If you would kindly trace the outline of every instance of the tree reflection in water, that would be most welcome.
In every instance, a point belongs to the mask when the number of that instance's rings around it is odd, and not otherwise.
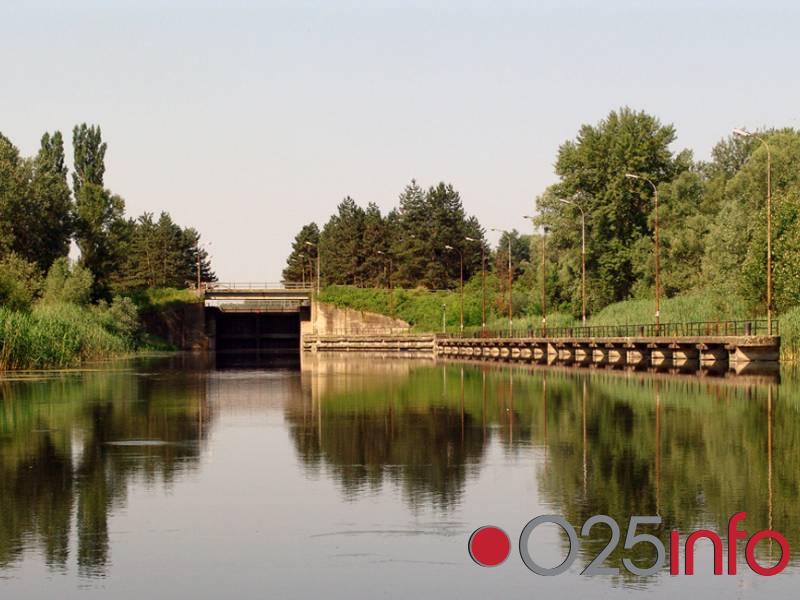
[[[709,527],[724,534],[729,516],[741,510],[749,512],[744,526],[751,532],[771,527],[787,535],[792,546],[800,542],[800,474],[797,441],[800,434],[800,401],[797,381],[790,379],[779,385],[744,379],[713,379],[571,370],[534,369],[499,366],[419,363],[373,364],[369,369],[323,357],[305,372],[307,392],[301,401],[287,406],[287,417],[298,454],[309,469],[326,472],[339,482],[346,498],[390,484],[401,488],[412,510],[425,503],[444,509],[456,507],[465,492],[470,474],[477,473],[492,443],[498,445],[509,461],[529,453],[535,446],[544,450],[536,476],[540,496],[578,528],[591,515],[606,514],[616,519],[624,530],[631,515],[661,515],[664,523],[655,533],[667,544],[669,531]],[[607,542],[608,531],[598,526],[580,547],[588,563]],[[645,543],[625,553],[644,566],[653,562],[649,547]],[[609,563],[621,567],[622,552],[615,551]],[[766,556],[771,552],[764,542],[757,550]]]
[[[63,374],[32,381],[0,381],[0,569],[20,559],[27,550],[39,550],[50,569],[65,569],[69,554],[69,538],[74,526],[77,539],[77,565],[82,576],[102,576],[109,560],[108,520],[113,510],[125,503],[129,485],[134,481],[169,486],[178,475],[195,467],[199,453],[199,442],[210,415],[204,399],[204,382],[197,376],[146,377],[130,373],[98,371],[79,374]],[[157,443],[139,444],[156,439]],[[123,440],[124,445],[110,443]]]

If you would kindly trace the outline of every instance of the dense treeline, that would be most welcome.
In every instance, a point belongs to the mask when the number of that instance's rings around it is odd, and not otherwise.
[[[617,301],[653,298],[655,274],[653,190],[646,181],[626,178],[626,172],[650,179],[658,188],[661,249],[661,285],[664,298],[698,292],[714,303],[719,318],[734,314],[762,315],[766,309],[766,241],[767,149],[757,138],[729,135],[714,147],[709,161],[696,161],[689,150],[675,151],[676,129],[645,113],[622,107],[595,125],[583,125],[574,139],[566,141],[558,150],[554,168],[559,180],[537,198],[536,235],[505,233],[490,253],[482,225],[473,217],[466,217],[459,193],[444,183],[424,191],[413,181],[400,196],[400,206],[383,216],[373,203],[364,210],[348,197],[321,230],[311,222],[296,237],[283,277],[292,280],[311,277],[319,247],[322,284],[387,287],[390,275],[394,287],[457,288],[460,250],[464,256],[466,280],[480,274],[481,244],[487,249],[487,268],[494,273],[491,304],[498,315],[506,311],[509,234],[511,238],[514,315],[541,315],[540,287],[544,276],[547,310],[581,315],[581,208],[586,213],[587,305],[590,315]],[[800,132],[793,129],[769,129],[757,133],[770,147],[773,215],[774,305],[779,314],[800,303]],[[544,267],[542,263],[542,231],[546,232]],[[472,245],[466,238],[481,240]]]
[[[8,138],[0,134],[0,369],[68,366],[84,360],[118,354],[134,348],[141,341],[137,305],[132,298],[148,297],[142,290],[157,287],[185,287],[196,280],[198,268],[203,281],[214,281],[215,277],[197,231],[175,224],[166,212],[156,218],[148,212],[135,219],[126,217],[124,200],[104,186],[106,144],[98,127],[83,124],[73,129],[73,170],[70,178],[66,163],[63,137],[59,131],[44,134],[36,157],[24,158]],[[80,258],[73,262],[68,256],[73,241],[80,251]]]
[[[489,255],[483,231],[476,218],[466,215],[459,194],[452,186],[442,183],[425,190],[413,180],[400,195],[398,207],[384,216],[373,202],[364,209],[348,196],[339,204],[336,212],[320,230],[314,222],[304,226],[295,238],[283,275],[286,280],[296,281],[315,276],[316,252],[320,252],[320,272],[323,285],[340,283],[366,287],[386,287],[390,284],[401,287],[422,286],[435,289],[452,287],[459,282],[462,255],[465,280],[481,271],[481,246]]]
[[[44,277],[55,263],[61,270],[73,240],[81,252],[77,265],[70,265],[68,269],[84,269],[79,278],[90,278],[90,299],[96,302],[147,287],[182,287],[195,280],[198,264],[204,281],[214,280],[207,254],[201,245],[198,231],[175,224],[168,213],[162,213],[157,220],[148,212],[135,219],[126,217],[124,199],[104,187],[106,145],[99,127],[83,124],[73,129],[73,168],[70,188],[62,133],[44,133],[37,156],[30,158],[23,157],[9,139],[0,134],[0,304],[20,309],[45,293]]]

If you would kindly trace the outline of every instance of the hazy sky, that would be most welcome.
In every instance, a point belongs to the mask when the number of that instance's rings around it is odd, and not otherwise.
[[[0,129],[27,155],[35,152],[43,131],[59,129],[69,135],[75,122],[99,123],[108,144],[106,186],[126,199],[128,214],[168,210],[180,224],[196,226],[210,242],[215,271],[224,280],[278,281],[292,238],[302,224],[313,220],[322,224],[346,194],[365,206],[370,200],[388,210],[411,177],[428,186],[444,179],[459,189],[466,209],[486,226],[524,229],[535,196],[555,180],[552,167],[558,145],[576,134],[581,123],[595,122],[622,105],[651,112],[678,129],[676,148],[690,147],[700,159],[734,126],[800,126],[800,2],[573,1],[481,2],[456,1],[202,2],[97,1],[47,2],[4,0],[0,6]]]

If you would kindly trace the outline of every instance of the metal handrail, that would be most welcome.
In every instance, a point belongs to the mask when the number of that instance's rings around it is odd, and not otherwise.
[[[309,283],[282,281],[284,282],[216,282],[203,284],[205,289],[213,291],[240,290],[313,290],[313,285]]]
[[[534,337],[549,338],[602,338],[625,337],[664,337],[753,336],[768,335],[768,320],[727,320],[725,321],[710,321],[609,325],[532,328],[509,330],[490,330],[483,333],[480,329],[459,333],[436,333],[439,338],[479,338],[483,337],[494,338],[530,338]],[[773,335],[780,335],[779,321],[773,321]]]

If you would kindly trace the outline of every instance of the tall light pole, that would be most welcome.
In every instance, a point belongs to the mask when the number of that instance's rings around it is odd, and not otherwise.
[[[318,297],[320,293],[320,257],[319,246],[309,241],[305,241],[305,245],[312,247],[316,249],[316,293]]]
[[[392,255],[380,250],[379,250],[375,253],[383,256],[388,260],[389,265],[388,267],[388,271],[386,276],[389,289],[390,299],[390,310],[392,318],[395,317],[392,276],[393,270],[393,264]],[[386,266],[384,266],[384,267],[386,271]]]
[[[542,325],[542,337],[546,336],[547,329],[546,324],[546,283],[545,279],[546,271],[546,233],[550,230],[546,227],[543,227],[541,253],[541,309],[542,317],[541,321]],[[523,217],[530,220],[535,229],[535,217],[526,215]]]
[[[459,254],[460,262],[460,332],[463,336],[464,322],[464,282],[463,278],[464,274],[463,267],[463,252],[448,244],[444,246],[446,250],[455,251]]]
[[[625,173],[626,178],[645,181],[652,187],[654,192],[655,212],[655,306],[656,336],[660,331],[660,256],[659,233],[659,199],[657,186],[649,179],[640,175],[629,173]]]
[[[443,303],[441,306],[442,308],[442,332],[446,334],[446,304]]]
[[[508,243],[508,306],[509,337],[513,336],[513,323],[512,288],[513,283],[512,276],[512,256],[511,252],[512,248],[511,243],[511,234],[505,230],[494,228],[490,231],[499,232],[507,235]]]
[[[476,242],[480,244],[481,252],[481,263],[482,285],[482,337],[485,337],[486,331],[486,280],[485,257],[485,247],[483,241],[478,239],[466,236],[464,241],[472,242]]]
[[[582,308],[582,324],[586,326],[586,243],[585,234],[586,236],[585,221],[585,211],[578,203],[573,200],[563,199],[559,199],[559,202],[577,207],[581,214],[581,230],[582,234],[581,255],[581,261],[582,265],[581,274],[581,286]]]
[[[767,171],[766,175],[767,181],[767,317],[768,335],[772,336],[772,314],[773,310],[772,299],[772,220],[771,197],[771,153],[770,148],[765,139],[756,134],[743,129],[738,128],[733,130],[734,134],[741,137],[751,137],[761,142],[765,147],[767,154]]]
[[[305,289],[305,261],[306,255],[303,253],[299,253],[299,257],[301,261],[301,273],[302,285],[302,289]]]

